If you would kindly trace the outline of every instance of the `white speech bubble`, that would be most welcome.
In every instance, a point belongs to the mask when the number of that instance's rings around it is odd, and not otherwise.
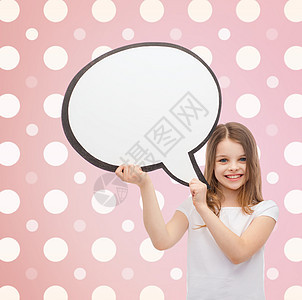
[[[82,69],[72,80],[65,94],[62,110],[62,124],[67,138],[76,151],[93,165],[109,171],[115,171],[118,166],[124,163],[140,165],[144,171],[151,171],[162,167],[172,178],[181,183],[187,185],[193,177],[197,177],[206,182],[196,162],[194,155],[207,141],[218,122],[221,108],[221,91],[216,77],[213,72],[198,55],[181,46],[168,43],[160,43],[151,42],[128,45],[111,51],[95,59]]]

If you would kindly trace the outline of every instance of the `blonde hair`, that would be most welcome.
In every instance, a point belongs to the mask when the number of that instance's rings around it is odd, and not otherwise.
[[[263,201],[262,192],[261,172],[256,142],[250,130],[240,123],[230,122],[225,124],[221,124],[217,126],[207,143],[206,156],[206,163],[204,173],[204,175],[211,188],[207,192],[207,203],[209,208],[218,216],[219,216],[221,208],[221,201],[224,197],[222,192],[219,188],[218,181],[215,176],[214,172],[216,159],[216,150],[219,143],[227,138],[242,145],[246,156],[247,179],[244,185],[240,187],[240,190],[237,199],[241,207],[244,214],[252,214],[252,207],[262,201]],[[200,228],[206,226],[198,226]]]

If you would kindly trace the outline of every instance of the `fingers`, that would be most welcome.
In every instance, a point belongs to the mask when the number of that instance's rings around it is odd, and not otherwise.
[[[207,186],[202,182],[196,178],[195,178],[191,180],[189,184],[190,191],[193,196],[197,193],[205,189],[207,189]]]
[[[131,182],[135,183],[140,180],[143,173],[144,173],[140,167],[141,166],[133,165],[127,165],[123,164],[116,169],[115,174],[121,179],[126,182]]]

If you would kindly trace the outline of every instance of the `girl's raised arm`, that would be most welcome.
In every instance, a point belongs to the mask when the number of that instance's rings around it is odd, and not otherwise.
[[[163,218],[156,196],[154,187],[150,178],[147,173],[143,172],[139,166],[129,165],[120,165],[115,172],[117,176],[126,182],[133,183],[139,186],[142,198],[143,206],[143,218],[145,227],[155,248],[159,250],[164,250],[169,248],[178,242],[188,228],[188,221],[186,216],[177,210],[171,220],[166,225]]]

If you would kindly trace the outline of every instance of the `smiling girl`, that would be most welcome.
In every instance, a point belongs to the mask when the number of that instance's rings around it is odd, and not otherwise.
[[[137,184],[140,188],[143,202],[143,216],[145,226],[155,248],[162,250],[168,249],[178,242],[188,229],[187,282],[187,300],[264,300],[264,246],[272,231],[277,220],[279,211],[277,205],[272,200],[263,201],[261,190],[261,176],[256,143],[250,131],[243,125],[233,122],[222,125],[218,125],[208,142],[206,153],[206,163],[204,175],[211,188],[208,191],[206,185],[197,179],[192,179],[189,185],[191,194],[177,209],[171,220],[166,225],[161,213],[150,177],[137,166],[131,165],[123,165],[117,168],[116,173],[123,181]]]

